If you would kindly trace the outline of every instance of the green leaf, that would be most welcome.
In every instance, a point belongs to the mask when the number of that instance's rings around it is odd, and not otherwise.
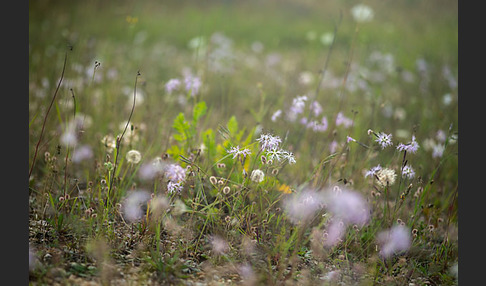
[[[238,130],[238,123],[235,117],[236,116],[232,116],[228,122],[227,125],[227,127],[229,131],[232,136],[236,135],[236,134]]]
[[[193,122],[196,123],[202,116],[206,114],[207,108],[206,103],[203,101],[201,101],[194,106],[193,113]]]
[[[190,127],[190,123],[186,122],[185,117],[183,113],[179,113],[179,114],[175,119],[173,124],[173,128],[179,133],[175,134],[174,135],[174,139],[180,142],[182,142],[188,139],[188,131]]]

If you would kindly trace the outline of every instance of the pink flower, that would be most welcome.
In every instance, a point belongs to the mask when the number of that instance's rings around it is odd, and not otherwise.
[[[411,244],[411,234],[410,230],[406,227],[401,225],[395,225],[390,229],[382,232],[378,234],[377,238],[377,242],[379,243],[381,248],[380,253],[381,257],[387,258],[393,255],[401,252],[406,251],[410,248]]]

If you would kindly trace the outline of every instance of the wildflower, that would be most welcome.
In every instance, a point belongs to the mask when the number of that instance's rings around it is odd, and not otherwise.
[[[251,150],[246,148],[241,150],[240,150],[239,146],[235,147],[231,147],[230,150],[227,151],[228,153],[233,155],[233,159],[237,158],[239,155],[241,159],[242,157],[244,161],[247,155],[251,154]]]
[[[179,79],[170,79],[165,85],[166,92],[169,94],[173,93],[171,92],[173,91],[179,87],[181,83]]]
[[[217,178],[215,176],[211,176],[210,179],[211,184],[216,185],[217,183]]]
[[[262,134],[256,141],[260,142],[261,146],[261,150],[265,150],[268,151],[274,149],[278,149],[279,145],[281,142],[281,141],[280,137],[276,136],[273,136],[269,134]]]
[[[282,160],[283,152],[282,150],[274,148],[275,149],[268,150],[266,154],[267,154],[267,160],[270,161],[278,161],[280,162]]]
[[[263,181],[265,176],[263,171],[256,169],[257,170],[253,170],[250,176],[250,179],[254,182],[259,183]]]
[[[405,151],[409,153],[416,153],[419,147],[419,145],[416,140],[415,136],[412,136],[412,141],[406,144],[401,143],[397,146],[397,150],[401,151]]]
[[[127,162],[131,164],[135,164],[139,163],[141,159],[141,155],[139,151],[135,150],[131,150],[127,152],[126,156]]]
[[[257,277],[250,264],[246,263],[247,264],[240,265],[237,270],[242,279],[243,285],[256,285],[257,283]]]
[[[185,170],[180,166],[176,164],[170,164],[166,167],[165,171],[165,175],[168,180],[172,182],[180,182],[184,180],[186,175],[185,172]]]
[[[187,76],[186,76],[184,80],[185,86],[186,91],[191,92],[191,96],[197,95],[202,84],[202,83],[199,77],[189,76],[191,75]]]
[[[327,33],[322,34],[320,38],[320,42],[324,45],[326,46],[330,45],[333,41],[334,40],[334,36],[333,33],[329,32],[325,32]]]
[[[365,178],[369,176],[372,176],[373,177],[378,171],[382,169],[383,168],[379,165],[378,165],[374,167],[373,167],[368,171],[365,173]]]
[[[333,220],[329,225],[327,228],[327,236],[325,237],[324,246],[327,247],[332,247],[336,245],[341,239],[344,236],[346,228],[345,224],[342,221],[338,220]]]
[[[351,8],[351,12],[352,16],[356,22],[361,23],[368,22],[372,20],[374,16],[374,11],[368,6],[363,4],[359,4],[357,5],[356,5]]]
[[[307,71],[305,71],[300,73],[298,79],[299,83],[306,86],[312,84],[314,81],[314,76],[311,72]]]
[[[284,151],[283,154],[283,158],[287,160],[289,164],[295,164],[296,162],[295,158],[292,152]]]
[[[111,135],[107,135],[103,137],[101,141],[106,148],[106,151],[111,154],[116,147],[116,142],[115,138]]]
[[[273,122],[277,122],[275,121],[281,116],[282,112],[282,110],[278,109],[280,110],[275,111],[271,118],[272,123]]]
[[[329,151],[330,153],[334,153],[336,152],[338,147],[339,147],[339,143],[338,145],[337,141],[333,140],[329,145]]]
[[[305,101],[307,101],[307,96],[296,96],[298,97],[294,98],[291,106],[287,115],[289,120],[290,121],[294,122],[297,118],[297,115],[303,113],[305,106]]]
[[[85,160],[89,159],[93,157],[93,152],[90,146],[86,145],[82,145],[73,152],[72,160],[74,163],[78,163],[84,160]]]
[[[353,138],[349,136],[347,136],[346,142],[348,143],[352,142],[356,142],[357,141]]]
[[[406,251],[410,248],[411,244],[411,236],[410,231],[407,227],[400,225],[395,225],[390,229],[382,232],[377,235],[377,241],[381,247],[380,254],[383,258],[387,258],[393,255],[401,252]]]
[[[170,181],[167,184],[167,191],[171,194],[176,192],[181,194],[182,188],[183,190],[182,181],[178,182],[174,182]]]
[[[359,193],[355,191],[347,189],[339,188],[341,192],[327,191],[326,198],[327,205],[329,206],[329,211],[336,217],[342,221],[345,225],[355,224],[359,226],[363,226],[368,222],[370,218],[370,214],[369,207],[366,201],[363,196]]]
[[[387,168],[385,168],[377,171],[376,174],[375,174],[378,179],[378,184],[382,187],[390,186],[394,184],[396,178],[396,174],[395,171]]]
[[[310,106],[310,110],[313,112],[316,117],[320,115],[323,109],[322,108],[322,107],[317,101],[313,101]]]
[[[383,132],[378,133],[380,134],[376,134],[374,135],[378,138],[375,141],[379,143],[382,148],[383,149],[388,146],[394,145],[393,144],[391,140],[392,138],[392,134],[388,134],[388,135]]]
[[[411,179],[415,176],[415,172],[412,167],[411,167],[407,165],[408,166],[403,167],[402,172],[402,177],[408,178]]]
[[[304,222],[312,218],[316,212],[322,208],[324,201],[324,199],[321,193],[319,193],[312,189],[305,189],[299,193],[295,193],[289,196],[284,202],[284,207],[290,220],[294,223]]]
[[[210,239],[211,248],[213,252],[217,255],[223,254],[227,252],[229,250],[229,246],[227,242],[222,238],[218,236],[212,236]]]
[[[60,136],[60,143],[65,146],[75,146],[77,143],[77,138],[74,130],[70,128]]]
[[[134,222],[141,219],[145,214],[144,207],[151,198],[150,194],[148,192],[141,190],[133,192],[127,196],[122,204],[124,218],[130,222]]]
[[[335,122],[336,126],[344,125],[345,129],[346,128],[350,127],[353,123],[353,120],[345,116],[344,115],[342,112],[339,112],[336,117],[336,118]]]
[[[291,188],[287,185],[285,184],[283,184],[279,186],[278,191],[280,191],[286,194],[288,194],[292,193],[292,192]]]
[[[167,164],[163,162],[161,157],[155,157],[151,162],[144,164],[143,163],[139,169],[139,175],[142,179],[147,180],[153,179],[156,176],[163,173],[164,168]]]
[[[223,189],[223,193],[226,194],[228,194],[230,191],[230,187],[229,186],[225,186]]]
[[[444,145],[438,144],[437,144],[433,146],[432,155],[433,158],[438,158],[442,157],[443,153],[445,149]]]

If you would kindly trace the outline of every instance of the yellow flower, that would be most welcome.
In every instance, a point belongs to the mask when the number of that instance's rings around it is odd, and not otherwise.
[[[126,17],[126,22],[130,24],[136,24],[138,21],[138,17],[132,17],[129,15],[127,16]]]
[[[285,184],[281,184],[278,189],[278,191],[280,191],[286,194],[288,194],[292,193],[292,192],[291,188],[287,185]]]

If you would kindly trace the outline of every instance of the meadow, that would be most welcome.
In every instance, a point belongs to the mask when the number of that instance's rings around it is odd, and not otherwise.
[[[259,1],[29,1],[29,285],[458,285],[458,1],[315,1],[311,0]]]

